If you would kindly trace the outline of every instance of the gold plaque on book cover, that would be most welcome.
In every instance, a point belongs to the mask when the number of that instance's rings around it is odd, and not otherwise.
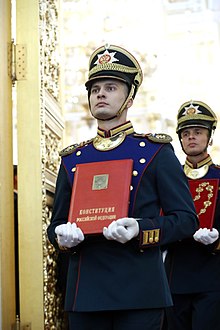
[[[213,226],[217,198],[218,194],[219,184],[219,179],[200,179],[196,180],[189,180],[189,185],[195,206],[198,217],[199,218],[200,228],[206,228],[211,229]]]
[[[129,203],[130,197],[130,189],[133,166],[133,159],[123,159],[121,160],[113,160],[80,164],[76,164],[76,169],[74,177],[71,199],[68,219],[71,223],[76,222],[77,226],[81,228],[84,234],[101,234],[103,230],[103,227],[107,226],[113,221],[128,216]]]
[[[107,189],[108,187],[108,180],[109,176],[108,174],[104,174],[102,175],[96,175],[93,177],[93,181],[92,190],[96,190]]]

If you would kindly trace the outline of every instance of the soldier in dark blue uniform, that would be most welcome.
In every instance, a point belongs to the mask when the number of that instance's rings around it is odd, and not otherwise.
[[[126,119],[128,109],[132,106],[135,95],[142,81],[142,71],[134,56],[121,47],[105,45],[99,48],[91,55],[89,67],[89,78],[86,83],[91,114],[98,120],[97,136],[91,140],[70,146],[61,152],[62,160],[57,180],[52,219],[48,231],[48,237],[55,247],[70,255],[66,291],[65,309],[69,315],[70,329],[76,330],[144,330],[157,330],[161,328],[165,307],[173,305],[161,254],[161,246],[193,235],[198,227],[198,221],[186,177],[170,143],[171,139],[166,134],[139,134],[135,133],[132,123]],[[67,223],[72,188],[76,164],[122,159],[133,159],[133,170],[128,217],[114,221],[107,227],[103,228],[103,233],[99,235],[84,235],[81,229],[74,224]]]
[[[218,192],[216,207],[214,210],[214,223],[212,229],[202,228],[195,232],[192,238],[183,240],[174,244],[169,247],[165,263],[174,304],[174,307],[167,309],[168,330],[195,330],[220,329],[220,251],[219,237],[220,223],[220,198],[219,187],[217,184]],[[179,109],[177,119],[178,119],[177,130],[182,148],[187,156],[184,166],[184,170],[189,181],[205,182],[209,182],[209,179],[220,179],[220,167],[214,164],[208,152],[208,146],[212,144],[213,133],[217,124],[217,120],[216,116],[210,107],[206,103],[195,101],[190,101],[183,104]],[[199,205],[198,212],[204,217],[210,216],[207,207],[212,208],[213,202],[209,203],[209,198],[202,185],[197,191],[197,198],[206,193],[207,198]]]

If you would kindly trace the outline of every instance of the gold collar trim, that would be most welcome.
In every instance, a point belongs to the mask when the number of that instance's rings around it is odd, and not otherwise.
[[[204,166],[204,165],[208,165],[209,166],[213,164],[213,162],[209,154],[205,159],[200,162],[199,161],[196,165],[196,169],[198,169]],[[186,158],[185,164],[187,164],[190,168],[194,168],[194,165],[187,159]]]
[[[134,133],[134,129],[132,123],[130,121],[126,122],[126,123],[116,127],[108,131],[105,131],[98,128],[97,133],[98,136],[105,138],[113,137],[115,135],[121,132],[125,132],[126,134],[126,135]]]
[[[184,167],[184,171],[187,177],[191,179],[199,179],[205,176],[207,173],[209,169],[209,166],[213,164],[211,157],[208,154],[208,157],[202,161],[198,163],[196,168],[194,168],[192,163],[187,159],[186,160]]]
[[[184,171],[187,177],[191,179],[199,179],[205,176],[207,173],[209,169],[209,165],[207,165],[207,164],[199,168],[196,168],[196,169],[189,167],[186,163],[184,166]]]

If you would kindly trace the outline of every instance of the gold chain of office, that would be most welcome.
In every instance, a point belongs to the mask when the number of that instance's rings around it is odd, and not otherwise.
[[[201,198],[201,194],[204,190],[204,188],[209,192],[207,198],[209,199],[205,201],[203,203],[204,206],[200,211],[198,215],[198,216],[205,213],[207,208],[213,203],[210,201],[213,196],[213,186],[208,183],[210,182],[203,182],[202,184],[201,182],[196,190],[197,195],[193,198],[194,202],[200,199]]]

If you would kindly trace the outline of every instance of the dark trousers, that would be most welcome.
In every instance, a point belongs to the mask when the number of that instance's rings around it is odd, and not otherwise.
[[[93,312],[69,312],[69,330],[161,330],[163,321],[164,313],[164,309],[148,309],[144,310],[137,310],[115,311]]]
[[[220,291],[215,292],[208,292],[192,294],[176,294],[172,296],[173,300],[174,306],[166,309],[166,328],[163,329],[174,330],[215,330],[220,329]]]

